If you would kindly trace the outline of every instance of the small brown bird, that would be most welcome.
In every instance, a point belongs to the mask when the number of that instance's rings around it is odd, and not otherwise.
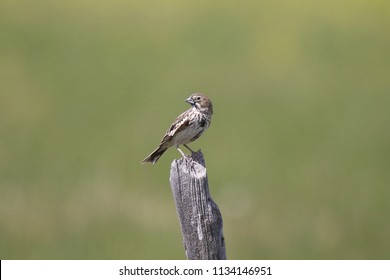
[[[177,117],[162,139],[157,149],[152,152],[149,156],[144,159],[141,163],[150,163],[155,164],[165,151],[172,146],[175,146],[184,158],[187,156],[180,150],[179,145],[183,145],[193,153],[193,151],[186,145],[200,137],[203,133],[210,125],[213,112],[213,106],[211,100],[206,96],[196,92],[184,101],[191,104],[191,108],[186,111]]]

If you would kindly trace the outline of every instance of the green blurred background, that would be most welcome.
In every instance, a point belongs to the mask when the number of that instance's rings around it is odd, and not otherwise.
[[[153,150],[174,118],[189,106],[184,101],[192,92],[203,92],[211,97],[215,110],[212,126],[202,138],[191,145],[193,149],[202,148],[206,158],[211,194],[222,211],[228,259],[378,259],[390,257],[390,128],[390,5],[388,0],[358,1],[178,1],[95,1],[1,0],[0,8],[0,259],[185,259],[179,225],[169,184],[170,162],[181,155],[173,149],[167,152],[155,166],[140,166],[139,162]]]

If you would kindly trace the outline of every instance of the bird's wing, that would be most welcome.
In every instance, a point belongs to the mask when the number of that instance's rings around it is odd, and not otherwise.
[[[177,117],[174,122],[168,130],[166,135],[173,136],[180,131],[186,128],[190,124],[190,120],[188,112],[188,110]]]
[[[182,114],[177,117],[165,134],[161,141],[161,144],[169,142],[176,134],[184,129],[190,125],[191,120],[189,117],[188,111],[183,112]]]

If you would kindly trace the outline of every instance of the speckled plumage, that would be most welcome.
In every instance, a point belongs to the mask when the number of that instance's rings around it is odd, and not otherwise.
[[[195,93],[185,100],[187,103],[191,104],[191,108],[190,108],[177,117],[166,133],[163,137],[158,148],[151,153],[148,157],[144,159],[141,163],[150,163],[155,164],[164,152],[174,145],[184,158],[185,154],[179,149],[179,145],[183,145],[189,149],[190,148],[186,145],[200,137],[203,133],[210,125],[213,112],[213,105],[208,97],[199,93]]]

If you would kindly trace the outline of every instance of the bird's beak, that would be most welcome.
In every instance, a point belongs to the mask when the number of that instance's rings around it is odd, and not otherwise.
[[[192,98],[190,97],[186,99],[185,102],[190,103],[188,104],[194,105],[195,104]]]

